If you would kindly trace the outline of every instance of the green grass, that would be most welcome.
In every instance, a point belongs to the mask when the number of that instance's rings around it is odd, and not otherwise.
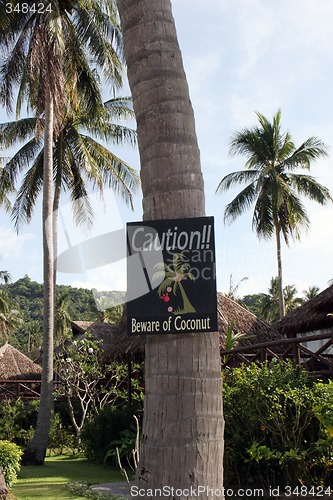
[[[61,456],[59,457],[47,457],[44,466],[25,466],[21,468],[18,476],[18,480],[13,486],[11,490],[16,500],[33,500],[37,499],[48,500],[82,500],[87,497],[75,496],[66,486],[67,483],[78,481],[84,481],[90,484],[105,483],[124,480],[124,478],[118,469],[109,467],[105,468],[101,465],[93,464],[82,458],[76,458]]]

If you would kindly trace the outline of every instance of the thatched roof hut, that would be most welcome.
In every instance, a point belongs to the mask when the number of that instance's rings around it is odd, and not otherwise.
[[[0,349],[0,379],[7,380],[17,379],[24,380],[32,379],[33,380],[37,379],[40,380],[42,371],[42,367],[36,364],[29,358],[6,342]]]
[[[220,346],[222,350],[225,346],[225,340],[228,327],[229,324],[233,323],[233,329],[234,333],[246,334],[247,338],[241,339],[238,345],[248,345],[269,342],[275,340],[280,340],[284,337],[269,325],[249,311],[233,300],[221,293],[217,293],[218,315],[218,324],[220,336]]]
[[[233,331],[236,333],[243,333],[248,336],[240,341],[240,345],[255,344],[263,342],[268,342],[272,340],[280,340],[283,336],[249,311],[234,301],[228,298],[223,293],[218,293],[217,301],[218,303],[218,324],[220,336],[220,345],[221,351],[225,346],[225,341],[228,325],[233,323]],[[145,336],[127,334],[125,319],[119,325],[98,323],[78,322],[72,322],[72,328],[75,338],[79,338],[87,331],[91,331],[98,338],[102,340],[106,356],[110,359],[143,359],[144,354]]]
[[[283,335],[290,338],[294,337],[298,334],[314,333],[318,333],[325,330],[332,329],[333,331],[333,317],[327,314],[333,314],[333,285],[331,285],[316,296],[302,305],[274,324],[273,327]]]

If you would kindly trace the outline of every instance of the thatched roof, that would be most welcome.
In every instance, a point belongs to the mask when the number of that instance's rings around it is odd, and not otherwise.
[[[327,315],[333,313],[333,285],[331,285],[316,296],[306,302],[295,310],[290,313],[281,320],[273,324],[274,328],[287,337],[294,337],[298,333],[316,332],[322,330],[333,328],[333,317]]]
[[[36,379],[40,379],[42,370],[40,366],[36,364],[29,358],[19,351],[7,343],[0,348],[0,379]]]
[[[225,340],[228,327],[229,324],[233,323],[233,331],[235,334],[240,333],[244,334],[248,337],[240,340],[239,345],[246,345],[262,343],[282,339],[283,336],[262,320],[233,300],[221,293],[217,293],[218,313],[218,324],[220,336],[220,345],[222,350],[225,346]]]
[[[72,322],[72,330],[74,335],[74,339],[78,340],[84,337],[85,332],[91,332],[95,337],[103,342],[103,348],[108,358],[117,359],[135,358],[142,359],[144,354],[144,341],[143,337],[131,335],[132,336],[127,335],[125,321],[123,321],[119,324],[112,324],[97,322]]]
[[[255,315],[221,293],[218,293],[218,324],[220,336],[220,348],[224,349],[226,335],[229,323],[233,323],[233,331],[236,333],[243,333],[249,338],[240,340],[240,345],[254,344],[284,338],[280,334],[263,321],[256,317]],[[90,331],[103,341],[104,350],[108,358],[124,359],[129,358],[136,358],[142,359],[144,355],[145,336],[127,334],[125,319],[118,325],[114,325],[99,323],[84,324],[85,331]],[[73,332],[77,333],[79,337],[83,335],[82,322],[73,322],[72,326]]]

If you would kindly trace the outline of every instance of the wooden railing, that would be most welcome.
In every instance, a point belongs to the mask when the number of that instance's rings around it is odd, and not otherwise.
[[[253,362],[263,362],[274,358],[285,360],[292,359],[296,362],[298,366],[303,366],[309,370],[313,376],[333,376],[333,354],[326,352],[328,348],[333,345],[333,330],[327,333],[317,334],[295,338],[278,340],[269,342],[238,347],[230,350],[221,350],[222,367],[227,367],[232,368],[243,364],[248,365]],[[318,340],[326,340],[322,346],[315,351],[312,351],[303,345],[306,342],[316,341]]]
[[[221,350],[221,355],[222,367],[234,368],[242,364],[249,365],[254,362],[264,362],[275,358],[285,360],[292,359],[296,362],[298,366],[303,366],[308,369],[311,374],[317,377],[333,377],[333,354],[326,352],[329,347],[333,345],[333,330],[327,333],[317,334],[300,338],[284,339],[238,347],[230,350]],[[0,400],[16,398],[27,399],[39,399],[41,387],[41,380],[0,380]],[[318,340],[327,340],[320,348],[313,352],[302,344]],[[54,386],[58,385],[60,381],[54,381]]]
[[[41,385],[41,380],[0,380],[0,400],[7,399],[17,398],[24,399],[39,399],[40,395]],[[60,383],[55,381],[54,385]]]

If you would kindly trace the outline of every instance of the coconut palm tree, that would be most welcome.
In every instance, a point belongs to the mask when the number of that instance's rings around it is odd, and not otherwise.
[[[0,289],[0,338],[7,341],[12,333],[19,327],[22,325],[23,321],[20,312],[18,308],[14,303],[14,302],[7,291],[8,290]]]
[[[319,293],[320,289],[318,286],[309,286],[308,290],[303,290],[304,297],[304,301],[306,301],[310,300],[315,297]]]
[[[238,290],[240,286],[244,281],[248,280],[248,277],[244,277],[242,278],[235,284],[233,279],[233,275],[231,274],[230,273],[229,284],[229,290],[227,294],[226,295],[227,297],[233,300],[241,305],[246,308],[246,306],[238,295]]]
[[[37,320],[31,320],[24,323],[24,336],[27,340],[27,353],[35,349],[40,349],[42,345],[42,332],[43,326],[41,321]]]
[[[221,180],[216,191],[219,194],[238,184],[246,184],[246,186],[226,207],[224,214],[224,221],[232,222],[254,204],[252,227],[260,238],[270,239],[275,234],[278,269],[279,313],[281,319],[285,313],[282,278],[281,239],[282,237],[288,246],[291,238],[300,239],[300,228],[309,226],[309,218],[300,197],[304,196],[317,202],[322,205],[332,200],[328,189],[317,182],[315,178],[309,175],[296,173],[295,169],[309,170],[313,161],[326,156],[326,147],[321,140],[315,137],[308,138],[297,148],[289,133],[281,132],[281,111],[278,111],[271,122],[260,113],[256,113],[260,124],[252,128],[247,128],[235,134],[230,143],[230,153],[244,155],[247,159],[244,170],[230,173]]]
[[[3,283],[7,284],[8,283],[12,280],[11,275],[8,271],[0,271],[0,284]]]
[[[120,40],[120,34],[115,17],[115,7],[112,1],[95,2],[88,0],[50,0],[44,9],[40,9],[15,12],[8,29],[8,19],[0,19],[0,47],[8,51],[1,69],[0,98],[8,111],[12,111],[15,98],[17,103],[16,110],[18,115],[25,100],[37,117],[36,138],[40,138],[42,128],[44,136],[42,218],[43,216],[43,244],[44,318],[43,363],[41,401],[35,434],[26,454],[27,459],[35,463],[44,463],[51,416],[53,380],[54,281],[53,202],[53,146],[54,134],[59,131],[65,111],[69,106],[74,108],[77,103],[78,90],[85,93],[85,97],[94,110],[101,101],[101,97],[97,90],[94,72],[89,65],[90,60],[110,77],[116,86],[121,84],[121,63],[115,48]],[[6,0],[0,0],[0,12],[4,7]],[[27,148],[27,159],[30,152]],[[18,88],[17,98],[15,92]]]
[[[0,338],[4,339],[7,341],[13,332],[23,324],[23,320],[18,309],[10,307],[10,297],[6,296],[5,292],[1,291],[0,294]]]
[[[70,305],[68,293],[66,293],[60,296],[56,302],[55,313],[55,331],[58,344],[60,344],[65,341],[68,336],[69,330],[70,332],[71,317],[69,309],[69,303]]]
[[[267,294],[264,294],[260,302],[260,317],[269,323],[273,323],[279,320],[279,294],[278,279],[279,278],[275,277],[271,279],[270,286]],[[297,296],[297,288],[293,285],[286,285],[283,290],[285,309],[286,315],[298,307],[303,304],[303,299]]]
[[[105,146],[95,139],[105,140],[108,144],[125,144],[136,145],[136,134],[134,130],[116,122],[120,120],[131,120],[133,116],[130,98],[119,97],[110,100],[92,116],[90,110],[83,110],[83,104],[78,111],[69,113],[63,120],[58,133],[54,136],[53,158],[55,185],[53,204],[53,213],[58,211],[61,191],[68,191],[76,209],[73,213],[77,224],[90,225],[93,216],[87,190],[88,186],[102,194],[105,186],[111,187],[128,205],[133,206],[133,193],[139,185],[139,178],[137,172]],[[30,222],[37,199],[43,188],[43,167],[44,146],[43,141],[36,139],[34,132],[36,125],[36,118],[25,118],[17,121],[0,124],[0,144],[4,147],[11,147],[18,142],[26,142],[6,164],[0,177],[0,192],[2,185],[2,179],[8,177],[15,180],[20,172],[27,170],[21,184],[17,190],[17,196],[11,213],[17,231],[23,223]],[[27,159],[26,150],[30,151]],[[56,237],[56,226],[53,233]]]
[[[141,178],[143,194],[143,220],[196,217],[205,215],[203,182],[193,113],[172,13],[170,0],[117,0],[123,33],[127,69],[137,121],[138,143],[141,161]],[[146,343],[144,421],[139,465],[137,471],[137,483],[147,492],[141,498],[149,499],[149,489],[162,488],[166,483],[182,490],[208,484],[213,490],[221,487],[223,471],[223,420],[221,366],[219,350],[219,337],[217,333],[172,334],[148,336]]]

